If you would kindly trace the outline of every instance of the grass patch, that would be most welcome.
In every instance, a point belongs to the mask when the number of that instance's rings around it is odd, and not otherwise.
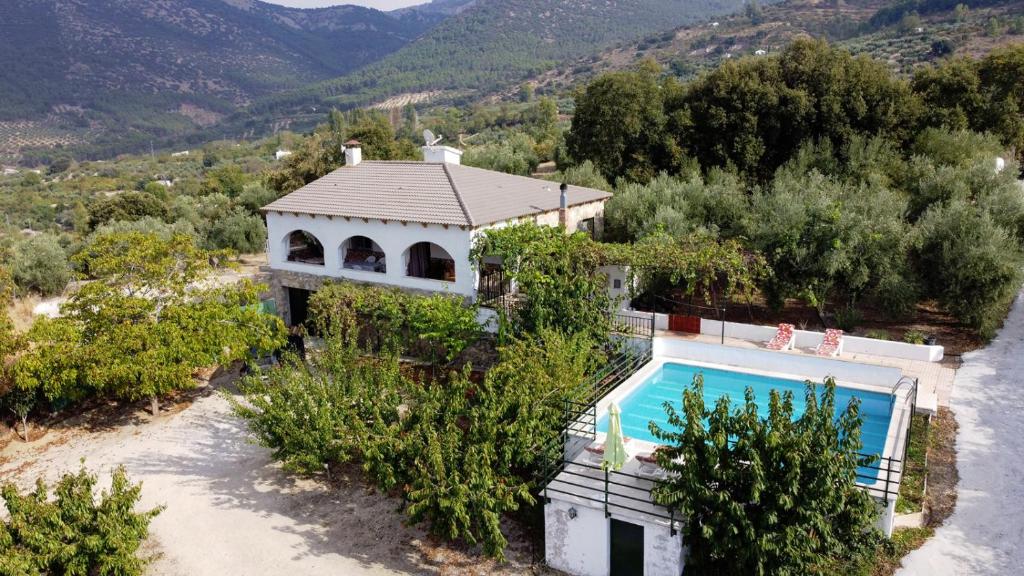
[[[895,530],[891,538],[880,543],[876,551],[873,561],[861,566],[862,570],[856,573],[866,576],[888,576],[894,573],[900,567],[903,557],[919,547],[933,535],[934,529],[929,527],[905,528]]]
[[[896,506],[896,512],[902,514],[920,512],[923,504],[927,471],[926,455],[931,434],[931,428],[927,417],[923,415],[913,415],[913,431],[907,451],[905,467]]]
[[[876,544],[850,558],[843,560],[834,559],[824,565],[821,573],[848,576],[891,576],[901,566],[902,558],[912,551],[918,548],[933,535],[934,529],[929,526],[919,528],[901,528],[894,531],[891,538],[879,537]]]

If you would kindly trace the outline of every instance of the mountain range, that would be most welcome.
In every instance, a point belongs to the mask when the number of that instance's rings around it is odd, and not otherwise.
[[[255,0],[3,0],[0,4],[0,161],[15,161],[26,151],[71,146],[79,156],[98,157],[156,146],[190,145],[221,137],[253,137],[282,129],[305,130],[323,119],[326,109],[373,105],[394,106],[417,102],[460,104],[511,93],[524,81],[550,93],[561,93],[600,72],[629,66],[642,58],[654,58],[678,76],[687,77],[733,57],[775,51],[800,34],[825,37],[909,71],[922,62],[954,53],[980,54],[1000,42],[1019,37],[1024,23],[1024,0],[957,0],[969,9],[957,9],[954,0],[787,0],[777,3],[746,0],[442,0],[389,12],[354,6],[308,9],[287,8]]]
[[[454,91],[487,92],[555,66],[559,62],[717,13],[735,10],[744,0],[441,0],[390,12],[352,6],[311,9],[287,8],[255,0],[4,0],[0,5],[0,153],[34,146],[108,144],[111,150],[128,149],[226,123],[225,134],[241,131],[264,131],[287,125],[296,112],[364,104],[407,91]]]

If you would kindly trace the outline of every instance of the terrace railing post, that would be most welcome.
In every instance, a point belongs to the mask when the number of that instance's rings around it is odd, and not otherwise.
[[[604,509],[605,517],[608,518],[610,517],[609,508],[608,501],[609,503],[609,471],[607,467],[605,467],[604,472]]]

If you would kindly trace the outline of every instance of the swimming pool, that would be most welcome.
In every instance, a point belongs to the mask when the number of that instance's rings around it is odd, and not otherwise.
[[[665,362],[623,398],[616,400],[621,409],[622,429],[625,436],[653,443],[659,442],[649,430],[648,422],[655,421],[662,429],[670,429],[663,404],[667,400],[681,413],[683,390],[689,388],[696,373],[702,373],[704,377],[704,401],[710,408],[722,396],[728,394],[734,407],[743,401],[746,387],[752,387],[760,416],[768,416],[769,390],[792,391],[795,416],[801,415],[806,407],[804,381],[708,367],[702,367],[676,362]],[[890,394],[836,386],[836,413],[841,413],[854,396],[861,400],[860,413],[863,420],[861,435],[863,446],[861,453],[883,455],[892,417],[893,406]],[[598,420],[597,427],[598,432],[607,432],[607,413]]]

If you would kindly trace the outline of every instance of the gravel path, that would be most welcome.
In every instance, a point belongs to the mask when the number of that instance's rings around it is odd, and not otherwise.
[[[101,483],[109,483],[109,470],[124,463],[132,481],[143,481],[142,507],[168,506],[153,522],[146,552],[159,555],[147,573],[167,576],[243,574],[250,575],[302,574],[371,575],[422,573],[414,558],[419,556],[409,540],[417,535],[401,525],[394,502],[368,492],[356,483],[349,490],[326,490],[320,483],[298,480],[271,464],[267,451],[247,442],[241,422],[233,417],[226,401],[217,393],[200,398],[182,412],[162,416],[155,424],[143,415],[101,431],[52,431],[40,441],[27,445],[12,442],[2,454],[8,461],[0,466],[0,478],[14,478],[19,484],[30,485],[39,474],[53,482],[62,472],[76,470],[84,457],[86,467],[99,474]]]
[[[958,498],[955,512],[925,545],[905,558],[899,575],[958,576],[1006,574],[1024,574],[1024,294],[1019,294],[1003,328],[988,347],[965,355],[963,367],[957,373],[950,405],[959,424],[956,446],[960,482],[957,488]]]

